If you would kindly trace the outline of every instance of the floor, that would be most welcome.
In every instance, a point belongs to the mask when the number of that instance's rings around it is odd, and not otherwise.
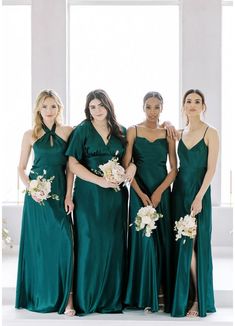
[[[214,286],[217,309],[217,313],[210,314],[205,318],[171,318],[168,314],[160,313],[146,313],[142,311],[126,310],[121,314],[93,314],[83,317],[69,317],[55,313],[45,314],[35,313],[24,310],[18,310],[14,308],[15,285],[17,269],[17,260],[18,248],[8,249],[4,250],[2,258],[2,297],[3,301],[2,312],[2,321],[4,326],[37,325],[35,326],[58,325],[68,326],[73,324],[89,326],[98,326],[102,325],[115,326],[132,326],[173,325],[192,325],[200,323],[200,326],[205,325],[214,325],[218,326],[227,325],[232,325],[233,317],[232,301],[233,291],[233,287],[232,283],[233,277],[232,249],[227,247],[213,248],[213,260]]]

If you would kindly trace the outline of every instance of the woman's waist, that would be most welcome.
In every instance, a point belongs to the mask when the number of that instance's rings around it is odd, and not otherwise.
[[[56,164],[58,165],[42,165],[44,166],[33,165],[29,173],[30,177],[36,178],[38,176],[45,176],[45,178],[50,177],[56,175],[65,175],[65,173],[66,165],[60,165]]]

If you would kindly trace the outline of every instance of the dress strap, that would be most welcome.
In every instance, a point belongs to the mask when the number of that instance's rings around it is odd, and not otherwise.
[[[183,135],[184,129],[182,129],[180,138],[181,140]]]
[[[50,130],[42,121],[42,127],[46,134],[48,134],[50,137],[50,144],[52,148],[54,144],[54,143],[53,139],[56,134],[55,131],[56,127],[56,123],[55,122]]]
[[[42,123],[42,128],[45,132],[46,133],[50,133],[51,134],[55,133],[56,125],[56,124],[55,122],[50,130],[44,123],[43,121]]]
[[[209,128],[209,127],[208,125],[204,133],[203,138],[205,137],[206,133]]]
[[[136,136],[137,138],[137,126],[135,124]]]

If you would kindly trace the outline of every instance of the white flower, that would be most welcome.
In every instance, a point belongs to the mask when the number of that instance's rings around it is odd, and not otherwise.
[[[144,229],[144,234],[146,237],[150,237],[152,233],[152,230],[156,229],[158,227],[155,225],[155,221],[159,220],[158,219],[163,217],[163,215],[156,212],[156,210],[151,206],[148,206],[140,208],[138,212],[135,220],[136,230],[139,231]]]
[[[197,228],[196,219],[194,216],[190,215],[185,215],[187,216],[182,217],[177,221],[175,221],[175,225],[174,230],[177,231],[176,237],[176,241],[180,239],[182,236],[186,236],[192,239],[194,239],[197,233]],[[185,239],[184,242],[182,243],[185,243]]]

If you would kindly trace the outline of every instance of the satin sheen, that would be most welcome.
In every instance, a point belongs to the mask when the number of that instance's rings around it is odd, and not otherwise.
[[[205,143],[204,138],[190,149],[187,149],[181,138],[179,142],[178,151],[180,162],[180,168],[174,184],[172,196],[172,216],[176,220],[190,213],[190,208],[192,203],[202,184],[207,168],[208,152],[208,148]],[[209,187],[204,196],[202,202],[202,212],[196,216],[197,220],[196,254],[197,258],[197,272],[198,294],[199,316],[204,317],[209,312],[215,312],[213,287],[212,270],[211,241],[212,218],[211,215],[211,196]],[[191,290],[190,285],[190,269],[192,253],[193,240],[187,237],[185,244],[183,237],[175,243],[175,286],[172,313],[172,316],[179,317],[185,316],[190,305]]]
[[[121,186],[121,190],[116,193],[114,189],[108,188],[104,188],[76,177],[74,196],[75,209],[74,213],[75,235],[75,254],[74,289],[74,303],[76,311],[81,315],[94,312],[107,313],[120,313],[122,309],[124,277],[126,258],[126,240],[127,206],[127,190]],[[116,150],[121,161],[124,151],[124,147],[119,139],[112,135],[107,145],[105,143],[90,121],[83,121],[74,131],[66,155],[73,156],[90,171],[99,170],[99,165],[103,164],[115,156]]]
[[[142,231],[137,232],[133,224],[129,230],[129,238],[128,261],[129,259],[127,290],[126,289],[125,303],[127,306],[142,309],[149,306],[153,312],[158,311],[158,296],[160,287],[162,287],[165,303],[165,312],[169,312],[171,303],[171,269],[170,265],[171,245],[170,204],[170,190],[168,187],[162,195],[161,201],[156,210],[163,214],[163,218],[156,222],[157,227],[149,238],[144,236]],[[135,177],[138,184],[143,191],[150,197],[155,189],[162,183],[167,175],[166,163],[168,152],[168,143],[166,139],[158,139],[152,142],[149,141],[145,138],[137,136],[134,142],[133,149],[133,156],[137,169]],[[143,205],[141,200],[131,187],[130,202],[130,224],[134,222],[138,211]]]
[[[19,258],[18,265],[18,272],[15,308],[25,308],[32,311],[39,312],[56,312],[63,313],[67,303],[72,282],[72,266],[73,262],[71,220],[70,216],[67,217],[64,206],[64,200],[66,189],[66,178],[65,173],[67,158],[64,153],[67,147],[66,142],[55,133],[55,124],[51,130],[44,126],[45,134],[33,144],[34,156],[34,161],[30,175],[30,179],[36,179],[37,175],[42,175],[45,168],[46,172],[46,178],[55,177],[52,183],[52,193],[59,195],[59,201],[49,199],[45,202],[45,206],[42,206],[37,203],[27,194],[25,195],[23,211]],[[53,148],[50,144],[50,138],[53,138]]]

